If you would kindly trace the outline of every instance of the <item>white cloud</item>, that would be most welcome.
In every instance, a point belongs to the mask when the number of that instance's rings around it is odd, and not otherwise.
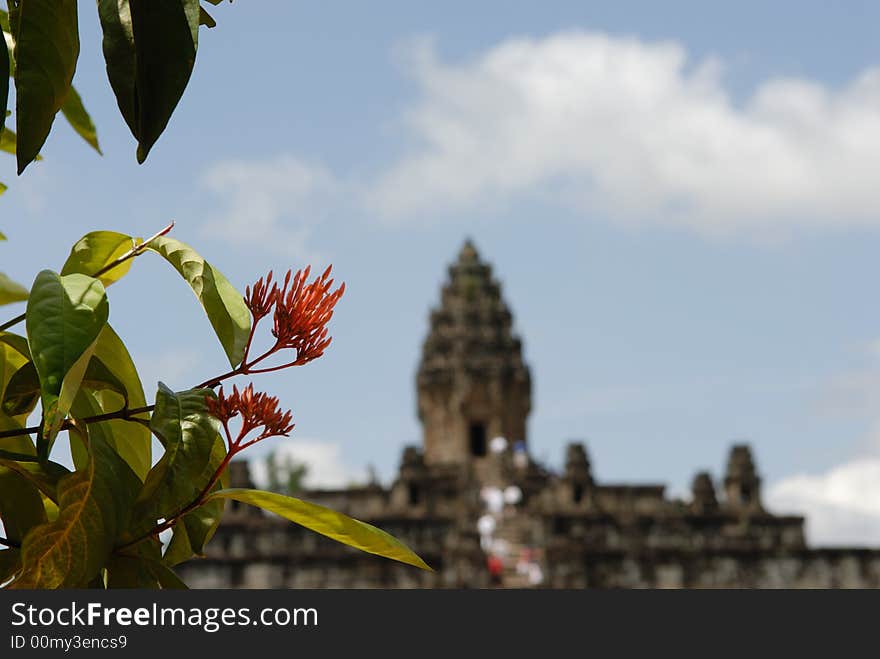
[[[778,231],[796,224],[837,225],[880,225],[880,197],[876,193],[875,173],[880,167],[880,68],[868,69],[840,90],[806,79],[777,78],[764,81],[743,104],[734,103],[725,87],[719,61],[690,62],[683,46],[675,42],[650,42],[595,33],[567,32],[540,39],[510,38],[465,64],[451,64],[440,61],[429,43],[414,48],[410,58],[422,100],[408,113],[407,124],[418,145],[380,178],[370,202],[385,215],[407,218],[440,209],[458,211],[481,204],[510,203],[524,196],[550,196],[588,211],[606,211],[612,218],[678,224],[716,233],[758,226]]]
[[[847,462],[819,475],[798,475],[787,478],[769,488],[766,498],[769,506],[776,511],[795,512],[807,515],[806,527],[810,543],[816,545],[880,545],[880,458],[864,457]]]
[[[352,467],[344,462],[342,456],[342,448],[338,443],[307,439],[285,439],[275,447],[274,452],[277,460],[283,463],[288,457],[299,463],[304,463],[308,469],[303,484],[309,488],[338,488],[345,487],[353,483],[366,481],[366,469]],[[260,459],[254,458],[251,462],[252,477],[258,486],[265,488],[268,484],[268,478],[266,461],[264,457]]]
[[[249,160],[230,159],[215,163],[201,177],[201,186],[215,194],[220,207],[203,228],[205,234],[226,240],[234,245],[260,245],[268,249],[303,260],[320,260],[307,244],[313,227],[325,219],[327,210],[338,187],[336,180],[324,167],[287,155],[280,155],[269,159]]]

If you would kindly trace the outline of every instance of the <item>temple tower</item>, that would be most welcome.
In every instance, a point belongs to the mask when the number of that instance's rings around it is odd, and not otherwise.
[[[728,506],[736,510],[744,512],[758,512],[762,510],[760,487],[761,482],[756,469],[749,446],[744,444],[733,445],[729,454],[724,482],[725,493]]]
[[[474,245],[468,240],[464,244],[455,263],[449,267],[448,279],[442,289],[440,305],[430,313],[430,331],[424,341],[422,357],[417,375],[418,414],[423,426],[424,456],[426,464],[482,464],[490,453],[490,443],[494,437],[504,437],[508,443],[508,450],[519,442],[520,450],[525,447],[527,418],[531,408],[531,382],[528,368],[523,360],[521,340],[512,333],[512,315],[502,298],[499,283],[493,278],[490,265],[482,261]]]

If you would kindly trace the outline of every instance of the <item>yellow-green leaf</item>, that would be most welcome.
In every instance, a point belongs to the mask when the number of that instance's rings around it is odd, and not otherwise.
[[[61,108],[63,114],[73,129],[96,151],[102,155],[97,136],[96,128],[90,116],[83,105],[81,97],[72,85]]]
[[[8,278],[4,273],[0,273],[0,306],[27,300],[28,296],[28,291],[24,287]]]
[[[374,526],[347,516],[322,506],[272,492],[249,489],[232,488],[221,490],[209,496],[208,500],[219,498],[232,499],[258,507],[276,514],[329,538],[358,549],[427,570],[432,569],[406,545],[386,532]]]
[[[55,521],[32,528],[22,542],[22,571],[10,588],[83,588],[96,577],[109,558],[118,537],[127,526],[131,510],[131,505],[141,482],[110,447],[97,437],[89,438],[90,457],[86,468],[65,476],[58,484],[59,515]]]
[[[65,275],[77,273],[93,276],[135,247],[137,241],[132,237],[125,234],[109,231],[94,231],[85,235],[74,244],[68,257],[61,271],[61,275]],[[127,259],[108,271],[97,276],[106,287],[117,281],[127,274],[131,266],[132,260]]]

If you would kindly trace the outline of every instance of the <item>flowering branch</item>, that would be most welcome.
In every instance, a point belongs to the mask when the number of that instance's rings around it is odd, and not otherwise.
[[[344,283],[331,292],[334,280],[330,278],[331,266],[319,277],[307,284],[310,267],[295,272],[288,271],[281,287],[273,282],[273,272],[246,288],[245,301],[252,315],[252,325],[241,363],[237,368],[200,384],[195,388],[213,388],[225,380],[237,375],[263,373],[305,364],[321,356],[331,342],[326,325],[332,316],[335,305],[344,293]],[[207,396],[206,403],[209,413],[220,421],[227,441],[227,454],[205,486],[195,498],[178,512],[159,523],[146,533],[120,546],[116,550],[127,548],[173,527],[181,517],[202,505],[234,456],[251,445],[269,437],[288,436],[295,426],[290,411],[281,412],[277,397],[254,391],[252,382],[240,391],[234,384],[230,395],[225,394],[222,385],[216,396]],[[262,354],[248,361],[257,324],[272,313],[274,344]],[[253,367],[271,356],[286,350],[294,351],[294,359],[281,365],[257,369]],[[240,424],[237,434],[230,429],[230,421],[240,416]]]

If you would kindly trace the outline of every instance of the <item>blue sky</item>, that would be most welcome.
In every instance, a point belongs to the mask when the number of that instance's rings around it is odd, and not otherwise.
[[[145,166],[135,165],[134,147],[105,79],[94,5],[81,3],[82,52],[75,82],[98,127],[104,158],[96,155],[60,120],[36,165],[15,179],[12,158],[0,159],[0,179],[11,186],[0,202],[0,225],[11,241],[1,245],[4,272],[27,284],[43,266],[59,267],[75,239],[97,227],[147,236],[174,218],[176,237],[191,243],[242,288],[270,269],[331,263],[348,288],[333,321],[334,344],[321,361],[257,381],[293,409],[297,426],[288,450],[315,463],[314,476],[327,482],[357,478],[369,462],[386,478],[393,476],[403,444],[419,442],[413,379],[429,310],[437,301],[446,267],[468,235],[495,268],[523,339],[535,386],[529,440],[534,456],[556,466],[569,439],[585,439],[599,481],[659,481],[683,495],[695,470],[709,468],[718,476],[732,441],[752,442],[772,509],[809,513],[811,539],[833,543],[880,543],[880,314],[873,295],[880,273],[880,200],[874,179],[880,160],[880,6],[850,1],[845,12],[818,2],[736,3],[500,3],[259,3],[242,1],[212,9],[219,27],[202,33],[195,73],[183,100]],[[165,264],[147,255],[110,293],[112,323],[128,342],[151,388],[159,378],[181,389],[224,369],[223,354],[187,288]]]

